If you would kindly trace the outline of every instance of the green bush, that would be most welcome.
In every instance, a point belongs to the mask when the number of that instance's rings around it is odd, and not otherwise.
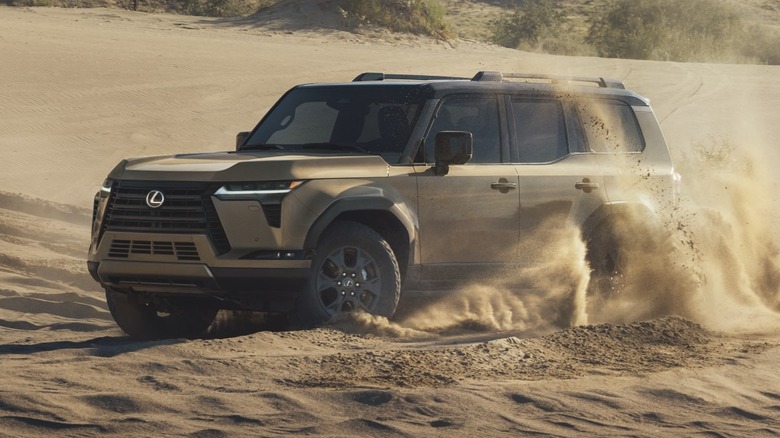
[[[744,26],[740,15],[724,2],[713,0],[618,0],[605,13],[591,17],[586,41],[594,46],[601,56],[620,58],[684,61],[730,60],[739,55],[738,47],[743,39]]]
[[[219,17],[236,17],[249,15],[256,12],[260,9],[274,3],[273,1],[263,0],[179,0],[184,6],[186,13],[193,15]]]
[[[511,48],[536,48],[545,40],[555,40],[560,37],[561,31],[567,20],[565,15],[561,12],[557,0],[526,0],[516,8],[513,14],[496,22],[492,40],[496,44]]]
[[[355,27],[366,25],[374,25],[386,28],[393,31],[429,35],[441,38],[447,38],[452,34],[444,18],[444,8],[438,1],[426,0],[337,0],[337,4],[346,20],[348,25]]]

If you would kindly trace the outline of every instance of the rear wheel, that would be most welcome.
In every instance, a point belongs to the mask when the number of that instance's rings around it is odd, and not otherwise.
[[[394,313],[400,297],[401,279],[398,262],[388,242],[374,230],[360,223],[344,221],[333,225],[326,230],[317,246],[308,287],[299,297],[293,318],[299,324],[305,326],[317,326],[338,315],[354,311],[361,311],[390,318]]]
[[[590,236],[587,243],[587,258],[592,271],[588,291],[588,298],[604,298],[620,292],[625,286],[625,271],[627,264],[627,251],[625,241],[626,228],[620,221],[608,220],[597,228]]]
[[[106,289],[106,297],[109,309],[118,326],[132,338],[141,339],[186,338],[195,338],[204,336],[208,328],[214,320],[218,309],[208,306],[204,303],[185,303],[180,300],[168,300],[163,303],[146,300],[139,296],[127,294],[110,289]]]
[[[610,217],[593,232],[588,240],[588,258],[592,271],[588,292],[586,309],[591,322],[602,322],[620,315],[621,319],[630,314],[635,318],[669,313],[677,301],[675,291],[679,286],[672,283],[689,279],[689,275],[680,269],[686,269],[676,262],[680,260],[672,231],[650,215],[640,216],[626,215]]]

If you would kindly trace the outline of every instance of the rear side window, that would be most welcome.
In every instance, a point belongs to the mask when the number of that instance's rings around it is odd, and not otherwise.
[[[541,163],[553,161],[569,154],[563,109],[559,101],[551,100],[543,100],[512,98],[512,112],[520,163]]]
[[[579,104],[579,110],[590,148],[593,152],[621,153],[643,152],[645,145],[641,132],[632,108],[628,104],[618,101],[588,101]]]

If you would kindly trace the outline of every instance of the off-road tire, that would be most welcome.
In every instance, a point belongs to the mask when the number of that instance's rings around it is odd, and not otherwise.
[[[307,287],[298,298],[291,320],[295,326],[309,327],[321,325],[337,315],[352,311],[360,311],[391,318],[397,307],[401,292],[401,276],[397,259],[390,245],[379,233],[360,223],[348,221],[340,221],[327,228],[318,243],[312,265],[312,270]]]
[[[625,287],[625,276],[628,260],[626,241],[628,227],[623,219],[607,219],[594,230],[587,240],[587,260],[591,269],[591,276],[588,288],[588,302],[593,302],[602,300],[618,293]]]
[[[174,338],[196,338],[204,336],[208,328],[215,319],[218,309],[202,305],[181,305],[172,307],[165,312],[135,296],[119,292],[107,287],[106,292],[107,304],[112,315],[118,326],[128,335],[133,338],[144,340]]]

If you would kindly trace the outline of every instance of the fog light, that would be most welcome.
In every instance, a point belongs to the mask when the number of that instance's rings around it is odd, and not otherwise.
[[[304,259],[304,251],[268,250],[261,250],[259,251],[255,251],[244,256],[240,259],[259,260],[300,260]]]

